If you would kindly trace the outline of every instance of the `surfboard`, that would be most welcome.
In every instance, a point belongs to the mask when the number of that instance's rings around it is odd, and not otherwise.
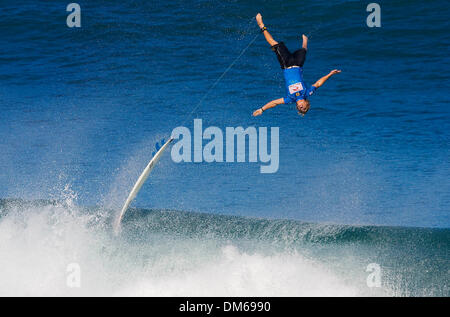
[[[150,172],[152,171],[164,152],[172,142],[175,139],[171,138],[156,152],[156,153],[152,158],[136,182],[128,196],[128,197],[123,206],[119,215],[116,220],[114,227],[114,230],[116,234],[120,231],[121,222],[129,206],[136,196],[149,176]]]

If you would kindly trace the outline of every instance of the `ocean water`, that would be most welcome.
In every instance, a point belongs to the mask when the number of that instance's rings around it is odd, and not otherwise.
[[[67,28],[67,1],[22,1],[11,3],[2,1],[0,19],[0,295],[299,295],[448,296],[450,223],[449,140],[450,9],[446,1],[381,1],[381,28],[371,28],[366,26],[366,1],[214,1],[81,1],[82,28]],[[194,117],[202,119],[204,127],[280,127],[280,165],[277,174],[260,174],[259,163],[174,163],[166,153],[126,214],[120,237],[113,236],[110,225],[138,176],[150,159],[156,142],[182,124],[192,129]],[[293,105],[282,105],[254,119],[252,112],[269,101],[284,95],[283,79],[277,60],[260,34],[253,18],[260,11],[272,35],[293,50],[299,47],[302,32],[310,37],[304,75],[310,84],[336,67],[343,71],[328,81],[311,99],[311,111],[303,118],[297,115]],[[66,286],[67,264],[77,263],[81,266],[82,288],[70,288]],[[368,288],[366,267],[371,263],[381,266],[381,288]],[[210,87],[234,61],[233,65],[212,91]]]
[[[131,209],[125,218],[121,234],[117,237],[111,231],[112,211],[101,208],[88,209],[75,206],[72,193],[67,192],[65,201],[36,201],[0,200],[0,246],[1,282],[0,295],[82,296],[449,296],[448,262],[450,229],[336,225],[301,222],[292,220],[272,220],[165,210]],[[371,273],[371,264],[380,267],[380,287],[368,287],[367,279]],[[74,263],[79,267],[79,287],[69,287],[73,272],[71,268]]]

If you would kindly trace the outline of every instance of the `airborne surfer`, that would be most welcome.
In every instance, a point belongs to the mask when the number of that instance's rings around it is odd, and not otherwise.
[[[268,31],[263,22],[261,14],[257,13],[256,20],[265,38],[275,53],[285,76],[286,93],[286,97],[273,100],[253,112],[253,116],[259,116],[266,110],[281,104],[295,103],[299,114],[304,115],[307,113],[310,108],[309,96],[310,96],[332,76],[342,71],[338,70],[333,70],[328,74],[317,81],[311,86],[308,88],[303,79],[303,66],[306,57],[308,37],[303,35],[303,41],[302,48],[292,53],[290,52],[283,42],[279,42],[275,41]]]

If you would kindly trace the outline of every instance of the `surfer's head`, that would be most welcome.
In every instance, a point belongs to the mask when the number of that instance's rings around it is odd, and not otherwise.
[[[307,113],[310,108],[310,102],[306,99],[296,100],[296,106],[299,114],[303,116]]]

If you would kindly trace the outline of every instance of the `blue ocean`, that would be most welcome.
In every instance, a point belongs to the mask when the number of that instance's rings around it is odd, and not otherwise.
[[[121,296],[449,296],[450,274],[450,32],[450,8],[447,1],[378,1],[381,11],[381,27],[367,27],[368,1],[256,1],[215,0],[121,1],[79,0],[81,27],[67,27],[68,1],[15,1],[1,1],[0,19],[0,295]],[[201,119],[204,127],[279,128],[279,167],[276,173],[260,173],[260,162],[175,162],[167,150],[125,215],[120,235],[113,234],[112,225],[128,194],[155,151],[155,144],[168,139],[175,128],[183,126],[193,131],[195,119]],[[335,68],[343,71],[325,83],[311,98],[311,110],[303,117],[298,115],[294,104],[281,105],[255,118],[251,113],[271,100],[285,96],[284,77],[274,53],[261,34],[254,18],[259,11],[274,39],[284,42],[291,52],[301,47],[301,34],[309,35],[308,51],[303,71],[309,85]],[[81,284],[75,287],[67,281],[72,263],[81,269]]]

